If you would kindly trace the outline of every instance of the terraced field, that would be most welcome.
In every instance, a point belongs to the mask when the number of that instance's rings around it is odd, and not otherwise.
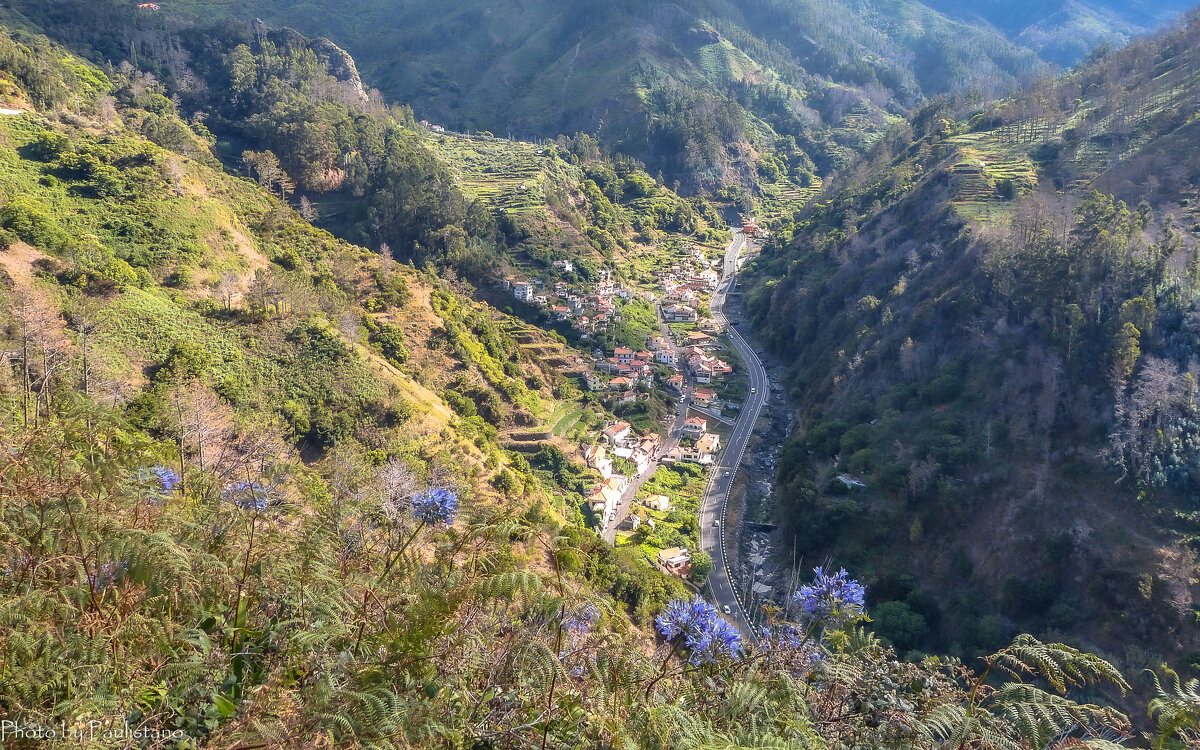
[[[806,205],[821,191],[824,182],[818,177],[814,177],[812,183],[806,188],[790,181],[773,184],[760,184],[761,193],[758,204],[758,220],[765,222],[789,215]]]
[[[1006,181],[1011,181],[1014,193],[1022,193],[1038,188],[1039,178],[1033,155],[1049,144],[1069,168],[1067,190],[1087,190],[1107,173],[1165,135],[1154,126],[1157,121],[1170,122],[1172,111],[1194,112],[1200,70],[1185,56],[1159,59],[1155,77],[1146,90],[1109,110],[1107,100],[1081,100],[1074,111],[1054,119],[1016,121],[996,130],[959,135],[945,140],[946,156],[955,160],[951,169],[956,177],[953,202],[963,214],[985,219],[1007,210]],[[1102,117],[1094,117],[1099,110],[1108,112]]]
[[[572,168],[553,157],[551,148],[527,142],[449,134],[434,134],[431,140],[437,151],[454,174],[463,192],[470,197],[482,200],[496,208],[520,214],[539,212],[545,209],[547,181],[553,176],[563,176]]]
[[[1030,151],[1041,143],[1017,143],[1000,130],[980,133],[970,133],[950,138],[947,142],[957,160],[950,170],[956,176],[953,202],[963,213],[978,218],[988,217],[997,211],[1004,211],[1010,198],[1018,194],[1031,192],[1037,188],[1039,179],[1035,164],[1030,156]]]
[[[570,412],[561,417],[554,425],[554,436],[568,436],[573,428],[591,411],[589,408],[583,407]]]

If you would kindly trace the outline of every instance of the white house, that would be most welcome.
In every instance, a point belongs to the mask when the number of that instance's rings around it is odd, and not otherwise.
[[[526,280],[514,281],[512,288],[514,297],[519,300],[529,302],[533,300],[535,287],[533,284]]]
[[[643,504],[648,508],[662,512],[666,512],[670,510],[671,505],[670,498],[664,495],[652,495],[644,499]]]
[[[669,323],[690,322],[695,322],[698,318],[696,311],[692,307],[685,305],[670,305],[663,310],[663,316],[665,321]]]
[[[690,572],[691,564],[690,554],[686,548],[669,548],[658,552],[657,563],[660,570],[668,575],[685,576]]]
[[[602,434],[605,439],[609,444],[616,445],[624,442],[629,436],[632,430],[631,425],[627,422],[621,421],[613,424],[606,428]]]
[[[720,450],[720,436],[715,433],[707,433],[696,441],[696,448],[704,454],[711,455]]]

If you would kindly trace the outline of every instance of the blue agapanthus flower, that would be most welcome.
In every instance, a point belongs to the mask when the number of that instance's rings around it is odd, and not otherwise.
[[[257,483],[237,482],[226,486],[223,498],[244,509],[261,511],[266,510],[269,504],[269,496],[267,490]]]
[[[694,664],[717,661],[721,657],[735,657],[741,652],[741,634],[719,615],[716,608],[697,595],[693,601],[675,600],[669,603],[666,608],[656,619],[656,627],[666,640],[674,642],[680,639],[689,652],[689,661]]]
[[[177,488],[181,483],[180,475],[174,470],[164,466],[154,466],[139,469],[137,477],[138,484],[151,502],[161,502]]]
[[[776,627],[766,626],[760,627],[760,641],[765,649],[799,649],[807,639],[805,633],[799,628],[793,625],[788,624]]]
[[[163,466],[155,466],[150,468],[150,473],[156,480],[159,486],[165,492],[172,492],[181,482],[180,475],[173,469]]]
[[[562,621],[564,629],[574,635],[580,636],[590,632],[593,624],[599,616],[598,610],[593,605],[589,604],[578,610],[566,612],[563,616]]]
[[[842,569],[833,574],[826,573],[823,568],[818,567],[814,570],[815,576],[813,583],[802,587],[795,595],[795,601],[799,604],[804,615],[828,628],[836,628],[856,621],[865,616],[865,587],[850,577],[846,570]]]
[[[423,493],[419,493],[411,499],[413,516],[418,520],[431,525],[447,525],[451,523],[457,508],[457,495],[452,491],[442,488],[435,488]]]

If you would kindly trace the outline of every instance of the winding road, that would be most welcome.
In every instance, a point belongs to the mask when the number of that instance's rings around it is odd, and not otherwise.
[[[722,281],[710,302],[711,315],[719,323],[748,370],[750,390],[737,421],[718,462],[714,466],[700,506],[700,548],[712,556],[713,568],[707,583],[713,603],[721,608],[729,607],[729,616],[745,637],[753,637],[755,632],[731,579],[726,551],[726,511],[732,487],[750,437],[769,393],[769,382],[765,368],[752,347],[729,322],[723,311],[728,293],[734,288],[740,264],[740,256],[748,241],[742,231],[735,231],[734,237],[726,251]]]

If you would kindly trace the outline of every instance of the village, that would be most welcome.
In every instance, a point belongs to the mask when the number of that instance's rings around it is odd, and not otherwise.
[[[623,308],[630,304],[651,306],[658,326],[638,348],[615,346],[608,350],[595,348],[579,383],[616,415],[649,401],[654,394],[675,406],[675,412],[648,426],[618,417],[581,441],[576,458],[598,473],[599,481],[583,501],[599,534],[614,545],[640,544],[649,562],[666,574],[685,577],[692,572],[690,545],[696,544],[698,503],[710,467],[722,451],[722,435],[733,422],[724,414],[739,409],[746,388],[728,360],[733,356],[721,338],[718,324],[706,314],[708,300],[721,281],[720,264],[709,260],[701,247],[689,243],[657,262],[638,285],[616,280],[611,271],[602,271],[594,287],[512,274],[503,279],[501,287],[519,301],[538,307],[556,321],[570,326],[581,343],[600,341],[604,332],[623,323]],[[570,260],[555,261],[553,271],[568,275],[574,270]]]

